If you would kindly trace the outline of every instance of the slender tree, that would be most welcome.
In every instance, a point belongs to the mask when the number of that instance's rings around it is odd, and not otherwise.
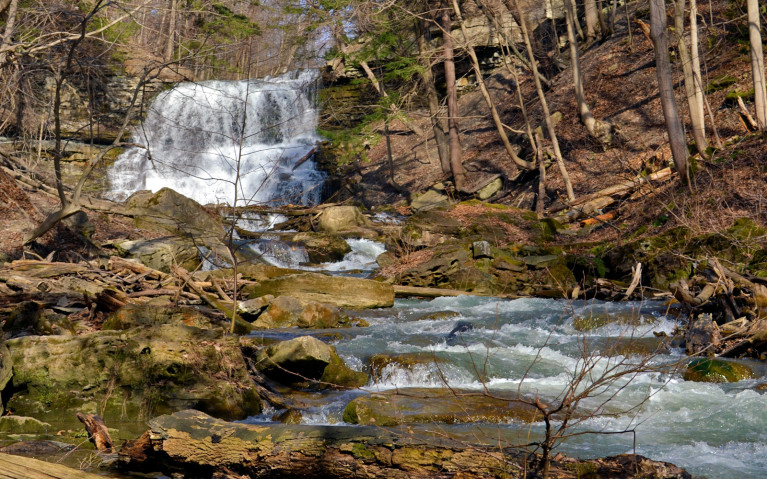
[[[682,65],[687,102],[689,110],[693,136],[695,140],[697,150],[702,157],[706,157],[707,143],[705,132],[704,113],[702,97],[702,91],[699,96],[699,85],[695,77],[695,69],[693,66],[693,58],[687,45],[684,34],[685,4],[685,0],[673,0],[675,12],[675,26],[674,30],[677,41],[679,55]],[[692,49],[695,49],[695,58],[697,61],[697,46],[691,43]],[[699,64],[697,70],[700,70]]]
[[[452,26],[449,6],[442,9],[440,18],[443,40],[443,60],[445,72],[447,96],[449,145],[451,170],[456,190],[463,191],[465,187],[466,175],[462,162],[462,158],[458,122],[458,110],[453,40],[450,31]]]
[[[419,52],[419,62],[421,66],[421,78],[425,89],[430,116],[430,120],[439,156],[442,172],[446,174],[451,172],[450,164],[449,147],[446,134],[447,126],[442,116],[439,99],[434,82],[434,77],[432,69],[432,58],[429,45],[428,32],[428,24],[425,19],[418,19],[416,27],[417,29],[417,40]]]
[[[585,33],[587,42],[591,42],[596,39],[598,27],[598,17],[596,0],[584,0],[584,8],[586,29]]]
[[[574,191],[561,153],[554,125],[546,99],[541,82],[538,77],[537,62],[534,55],[529,33],[526,24],[520,24],[524,41],[529,55],[537,92],[544,114],[545,121],[552,144],[557,164],[564,180],[568,198],[569,201],[575,201],[575,196]],[[511,10],[516,9],[521,17],[522,12],[519,6],[519,0],[505,0],[508,8]]]
[[[673,88],[671,64],[668,54],[668,41],[666,35],[667,25],[665,7],[665,0],[650,0],[650,30],[655,52],[656,70],[662,107],[671,148],[674,163],[683,183],[689,185],[689,168],[685,135],[679,115]]]
[[[764,62],[760,25],[759,0],[747,0],[748,24],[751,50],[751,63],[755,96],[756,117],[758,128],[763,131],[767,130],[767,99]]]

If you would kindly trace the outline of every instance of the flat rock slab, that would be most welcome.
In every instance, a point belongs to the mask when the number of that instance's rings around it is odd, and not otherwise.
[[[357,309],[391,307],[394,303],[394,290],[391,285],[371,280],[348,277],[332,276],[316,273],[303,273],[274,278],[262,281],[258,284],[245,286],[245,291],[249,298],[256,298],[269,294],[276,297],[282,295],[294,297],[306,302],[330,303],[343,308]]]

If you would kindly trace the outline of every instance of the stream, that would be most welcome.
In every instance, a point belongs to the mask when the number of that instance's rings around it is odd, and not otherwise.
[[[511,300],[483,297],[461,296],[422,300],[398,300],[393,308],[349,313],[368,321],[369,327],[317,331],[271,330],[256,334],[283,340],[310,333],[332,343],[346,363],[356,370],[367,370],[370,357],[376,354],[417,356],[426,359],[406,367],[391,362],[362,390],[322,392],[307,396],[311,406],[303,413],[303,424],[342,424],[343,409],[352,398],[381,391],[408,388],[451,388],[480,391],[517,392],[555,402],[585,359],[595,361],[593,378],[618,362],[639,362],[659,341],[657,337],[673,333],[676,323],[661,302],[607,303],[528,298]],[[182,85],[161,95],[151,106],[145,126],[134,131],[134,141],[149,148],[128,150],[118,160],[110,173],[114,198],[122,198],[139,189],[157,189],[168,186],[203,203],[234,201],[232,185],[238,184],[237,202],[315,204],[324,174],[316,170],[312,161],[297,163],[316,144],[316,113],[312,101],[314,77],[308,74],[293,74],[263,81],[215,82]],[[635,452],[657,460],[668,461],[711,479],[762,477],[767,469],[767,404],[763,363],[749,362],[757,378],[722,384],[688,382],[675,365],[686,363],[683,351],[672,348],[651,358],[646,371],[613,382],[579,405],[585,411],[598,411],[570,428],[569,432],[598,432],[568,438],[556,450],[583,458]],[[306,252],[267,236],[250,246],[274,265],[366,276],[376,268],[375,258],[384,250],[382,244],[366,240],[348,239],[352,249],[343,262],[330,265],[307,265]],[[512,445],[542,437],[543,421],[530,425],[511,421],[502,424],[476,423],[461,425],[429,424],[420,426],[460,438]],[[247,218],[240,226],[255,231],[265,231],[280,218]],[[278,411],[271,410],[245,420],[252,423],[269,422]],[[461,320],[464,331],[448,336]],[[637,433],[609,434],[634,429]]]

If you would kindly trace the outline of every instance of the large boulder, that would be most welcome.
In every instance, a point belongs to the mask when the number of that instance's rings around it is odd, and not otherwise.
[[[351,247],[344,239],[336,235],[308,232],[299,232],[292,236],[291,241],[303,245],[307,252],[310,262],[316,264],[341,261],[347,253],[351,252]]]
[[[327,233],[336,234],[352,231],[358,231],[361,227],[369,226],[370,222],[362,213],[358,207],[354,206],[333,206],[324,209],[319,216],[318,223],[319,229]]]
[[[49,422],[80,412],[101,414],[107,424],[118,421],[122,417],[144,417],[189,408],[195,408],[226,419],[240,419],[261,412],[261,402],[250,378],[237,339],[224,337],[221,330],[207,330],[177,325],[162,325],[121,331],[103,331],[72,337],[50,336],[30,336],[6,341],[13,360],[12,394],[7,407],[20,415],[28,415]]]
[[[258,315],[257,319],[252,323],[255,328],[280,328],[295,327],[319,329],[339,327],[341,321],[345,318],[341,314],[339,307],[333,304],[313,302],[306,303],[296,298],[289,296],[280,296],[271,300],[263,312]],[[245,302],[249,306],[257,306],[260,299],[269,297],[268,296]]]
[[[247,285],[242,290],[252,299],[270,294],[276,297],[282,295],[294,297],[306,303],[310,302],[329,303],[343,308],[362,309],[367,308],[390,307],[394,304],[394,291],[393,286],[375,281],[350,277],[331,276],[318,273],[303,273],[268,279],[257,284]]]
[[[178,236],[189,236],[195,238],[204,243],[210,240],[222,238],[225,231],[219,216],[212,213],[195,201],[180,194],[169,188],[164,188],[155,193],[145,190],[137,192],[128,198],[125,203],[128,214],[134,217],[135,225],[140,228],[169,233]]]
[[[403,424],[434,423],[435,422],[453,424],[460,423],[487,422],[496,423],[517,420],[531,422],[540,418],[535,407],[516,401],[511,397],[507,399],[498,394],[491,396],[479,394],[459,394],[466,392],[446,389],[420,388],[408,388],[357,397],[351,401],[344,410],[343,420],[348,423],[384,427],[397,426]]]
[[[112,243],[121,256],[137,260],[146,266],[166,273],[170,272],[172,266],[180,266],[189,271],[195,270],[200,264],[200,253],[192,239],[170,236],[148,240],[123,241]]]
[[[260,350],[257,356],[256,367],[266,375],[282,383],[296,386],[343,387],[360,387],[367,383],[368,376],[364,373],[354,371],[345,366],[333,347],[311,336],[303,336],[294,339],[277,343]]]

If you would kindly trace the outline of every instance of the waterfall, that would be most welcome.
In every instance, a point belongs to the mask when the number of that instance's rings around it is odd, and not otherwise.
[[[318,114],[314,100],[317,76],[316,72],[304,71],[266,79],[235,81],[210,81],[198,83],[182,83],[158,95],[149,106],[145,121],[133,130],[133,142],[145,148],[131,147],[119,156],[109,173],[112,199],[123,200],[135,191],[148,189],[155,191],[167,186],[201,203],[233,203],[237,184],[237,204],[314,204],[320,200],[324,174],[315,169],[313,161],[295,164],[312,151],[319,139],[316,132]]]

